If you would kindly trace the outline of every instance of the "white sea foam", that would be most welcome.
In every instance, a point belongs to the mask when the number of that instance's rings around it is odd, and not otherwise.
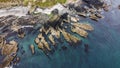
[[[38,8],[37,9],[35,13],[42,12],[40,13],[50,14],[52,10],[53,11],[54,9],[58,9],[59,10],[59,14],[62,14],[68,12],[67,8],[66,8],[62,5],[59,3],[53,6],[54,7],[44,9]]]
[[[22,16],[26,16],[27,13],[29,9],[30,8],[26,7],[18,6],[20,7],[16,6],[18,7],[13,7],[9,9],[0,9],[0,17],[4,16],[13,15],[21,17]]]
[[[8,66],[10,67],[3,67],[6,68],[13,68],[13,66]]]

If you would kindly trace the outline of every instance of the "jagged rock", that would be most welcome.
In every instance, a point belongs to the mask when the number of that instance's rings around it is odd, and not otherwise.
[[[61,30],[61,32],[63,35],[66,41],[71,42],[71,40],[66,31],[65,30]]]
[[[90,24],[82,23],[73,23],[74,28],[75,27],[79,27],[85,30],[89,30],[90,31],[94,30],[94,29]]]
[[[94,14],[99,18],[104,18],[101,14],[97,13],[98,14]]]
[[[22,28],[18,30],[18,37],[23,38],[25,37],[25,33],[23,29]]]
[[[92,5],[96,7],[97,8],[103,6],[104,2],[101,0],[82,0],[85,2],[89,5]]]
[[[75,43],[79,42],[77,41],[82,41],[80,39],[68,33],[68,35],[71,41]]]
[[[79,20],[80,19],[76,17],[72,17],[71,15],[70,20],[73,22],[78,22]]]
[[[2,47],[1,54],[5,56],[5,58],[3,60],[2,65],[1,63],[0,67],[2,67],[2,68],[10,65],[11,61],[15,58],[17,50],[18,50],[18,46],[17,48],[18,43],[15,41],[13,40],[11,41],[7,44],[6,44]]]
[[[51,13],[51,15],[48,21],[49,22],[53,25],[54,24],[56,24],[54,23],[60,20],[60,15],[57,13],[59,13],[58,9],[54,9]]]
[[[72,26],[71,31],[76,33],[80,35],[80,36],[87,37],[88,35],[88,34],[85,30],[78,28],[80,27],[75,27],[73,28]]]
[[[78,43],[76,42],[80,41],[80,39],[74,36],[69,33],[68,33],[64,30],[60,30],[62,33],[66,41],[71,42]]]
[[[55,45],[55,41],[53,36],[50,34],[48,37],[50,41],[51,43],[52,41],[52,45]]]
[[[80,16],[87,17],[87,14],[84,12],[78,12],[76,13]]]
[[[89,17],[93,20],[98,21],[98,17],[94,14],[91,14]]]
[[[36,39],[36,43],[38,43],[39,48],[42,48],[43,49],[44,46],[45,48],[47,48],[47,50],[49,50],[50,51],[51,50],[48,43],[47,42],[43,36],[43,35],[41,34],[38,35],[38,39]],[[39,42],[38,42],[38,39],[40,39]],[[43,47],[42,47],[42,44],[43,44]],[[41,43],[43,43],[41,44]]]
[[[50,30],[51,34],[57,38],[60,38],[60,31],[53,29],[55,28],[50,28]]]
[[[12,25],[11,28],[12,31],[18,32],[18,31],[20,28],[20,26],[14,25]]]
[[[41,35],[43,34],[38,34],[38,38],[40,39],[45,38]]]
[[[40,40],[38,39],[40,38],[36,38],[35,41],[36,44],[38,44]]]
[[[57,30],[56,33],[56,37],[59,38],[60,38],[60,31]]]
[[[39,42],[38,44],[38,48],[42,49],[43,50],[44,50],[44,46],[42,42]]]
[[[43,44],[46,49],[47,47],[47,50],[51,51],[51,50],[48,43],[47,42],[43,37],[41,40],[41,41]]]
[[[0,50],[6,43],[4,36],[0,36]]]
[[[42,44],[43,42],[44,47],[48,49],[50,51],[51,50],[48,43],[46,41],[42,34],[39,34],[38,37],[40,40]],[[39,43],[40,43],[40,42],[39,41]]]
[[[9,55],[13,52],[15,52],[16,54],[17,48],[17,44],[18,46],[17,41],[16,43],[13,39],[13,41],[10,41],[9,44],[5,44],[2,48],[2,52],[1,50],[2,55]]]

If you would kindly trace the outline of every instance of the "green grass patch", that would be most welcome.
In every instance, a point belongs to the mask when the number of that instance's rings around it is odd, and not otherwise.
[[[54,5],[58,3],[64,4],[66,1],[67,0],[46,0],[46,2],[38,1],[33,2],[35,1],[31,1],[33,6],[45,7],[49,7]],[[29,1],[26,0],[25,3],[26,4],[28,4]]]
[[[58,3],[64,4],[66,1],[67,0],[47,0],[44,2],[41,1],[43,0],[35,0],[37,1],[33,0],[0,0],[0,2],[8,3],[9,2],[16,3],[17,1],[18,4],[21,2],[25,5],[27,6],[29,2],[34,6],[45,7],[49,7],[54,5]],[[18,3],[18,2],[19,2],[19,3]]]

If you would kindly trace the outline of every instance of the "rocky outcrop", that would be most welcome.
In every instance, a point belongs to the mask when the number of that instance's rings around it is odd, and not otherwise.
[[[35,41],[37,43],[38,47],[42,49],[46,49],[50,51],[51,50],[48,43],[45,39],[42,34],[39,34]],[[39,43],[38,41],[39,39]]]
[[[4,36],[0,36],[0,49],[6,44],[5,37]]]
[[[78,27],[82,29],[91,31],[95,29],[89,24],[85,23],[72,23],[74,27]]]
[[[8,43],[4,43],[1,50],[1,53],[4,57],[5,55],[5,57],[2,62],[2,64],[0,64],[0,67],[3,67],[1,68],[9,66],[13,59],[15,58],[17,50],[18,50],[18,43],[15,41],[13,40]]]
[[[46,49],[47,47],[47,50],[51,51],[51,49],[47,41],[43,38],[42,40],[41,38],[41,41],[43,44]]]
[[[25,33],[23,29],[21,29],[23,28],[19,29],[17,33],[18,33],[18,37],[23,38],[25,37]]]
[[[78,27],[74,27],[70,29],[72,30],[71,31],[78,34],[83,37],[87,37],[88,35],[88,34],[85,30],[81,29]]]
[[[55,45],[55,41],[53,36],[50,34],[48,37],[50,41],[52,44],[53,45]]]
[[[61,30],[59,29],[64,37],[66,41],[71,43],[72,42],[76,43],[80,41],[81,41],[81,40],[73,35],[72,35],[64,30]]]
[[[44,47],[43,43],[41,42],[38,43],[38,48],[43,49],[41,50],[45,50]]]
[[[69,36],[68,37],[68,33],[63,30],[61,30],[61,34],[62,33],[64,37],[67,42],[71,42],[71,40]]]
[[[51,27],[50,30],[51,35],[52,35],[59,39],[60,37],[60,31],[56,30],[55,29]]]
[[[91,24],[79,22],[80,20],[79,16],[88,17],[91,19],[98,21],[101,17],[102,18],[104,17],[100,14],[102,8],[107,8],[107,6],[103,6],[102,3],[94,4],[90,2],[94,0],[85,0],[77,1],[73,3],[71,3],[74,0],[68,0],[66,1],[70,2],[65,5],[59,4],[56,5],[51,8],[41,9],[43,8],[36,8],[36,9],[33,13],[29,13],[27,12],[31,9],[27,7],[21,7],[23,6],[17,7],[11,8],[11,9],[7,11],[6,9],[4,10],[5,9],[0,10],[0,16],[3,16],[1,17],[0,18],[0,32],[6,32],[6,33],[10,30],[11,34],[12,32],[16,32],[18,33],[18,37],[23,38],[24,38],[25,34],[24,30],[20,30],[29,26],[33,28],[37,25],[37,27],[39,23],[41,25],[36,29],[35,27],[35,30],[38,30],[39,28],[39,33],[35,40],[34,40],[38,47],[40,49],[45,52],[51,52],[53,47],[57,47],[55,45],[59,44],[57,43],[63,41],[64,42],[65,39],[68,43],[74,43],[74,44],[79,42],[83,40],[79,38],[81,37],[77,37],[72,33],[75,33],[82,37],[87,38],[88,34],[89,35],[87,31],[91,31],[95,29],[90,25]],[[6,42],[4,37],[0,37],[0,48],[2,56],[5,56],[4,60],[3,60],[1,65],[0,63],[0,68],[2,68],[6,66],[9,66],[10,64],[14,59],[16,55],[16,53],[18,49],[18,43],[15,41],[14,40],[7,43]],[[31,49],[31,53],[34,54],[35,54],[35,48],[33,44],[31,44],[29,48]],[[63,47],[63,49],[67,49],[67,47]],[[43,3],[47,1],[43,0],[42,0]],[[62,36],[63,38],[60,37]],[[50,46],[53,45],[55,46]],[[19,60],[18,57],[17,59]],[[95,1],[96,3],[96,0]],[[90,5],[91,4],[93,5]],[[103,7],[100,7],[101,6]],[[17,10],[18,9],[20,10]],[[27,37],[27,34],[26,35]]]

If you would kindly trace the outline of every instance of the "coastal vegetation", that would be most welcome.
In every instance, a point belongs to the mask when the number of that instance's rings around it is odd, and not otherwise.
[[[67,0],[31,0],[32,5],[35,5],[41,7],[49,7],[54,5],[58,3],[64,4],[66,1]],[[31,1],[28,0],[24,0],[24,4],[26,5]]]
[[[1,3],[4,4],[2,3],[6,4],[7,2],[7,4],[12,3],[18,5],[20,4],[25,5],[27,6],[30,2],[32,5],[33,6],[45,7],[49,7],[54,5],[58,3],[64,4],[67,0],[0,0],[0,5]]]

